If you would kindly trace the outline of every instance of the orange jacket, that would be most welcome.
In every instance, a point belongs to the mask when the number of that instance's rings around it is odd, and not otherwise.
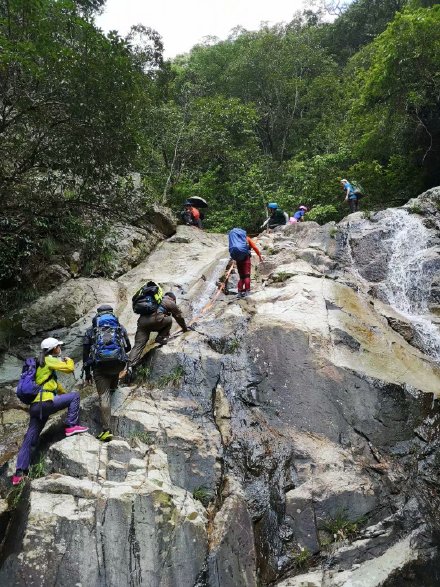
[[[247,242],[249,246],[253,249],[260,259],[261,261],[262,257],[261,254],[258,248],[254,242],[247,235]]]
[[[200,218],[200,213],[198,209],[194,207],[191,207],[191,213],[194,219],[198,221]]]

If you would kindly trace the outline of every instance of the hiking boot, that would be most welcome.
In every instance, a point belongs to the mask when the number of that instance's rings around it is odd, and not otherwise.
[[[16,471],[16,472],[12,477],[12,484],[13,486],[17,486],[18,485],[24,481],[25,475],[22,471]]]
[[[240,292],[237,294],[237,298],[240,299],[245,297],[245,292]]]
[[[78,434],[82,433],[87,432],[89,428],[84,426],[76,425],[77,426],[67,427],[65,429],[65,433],[66,437],[69,437]]]
[[[113,435],[111,431],[109,430],[105,430],[98,434],[96,438],[101,441],[104,442],[110,442],[112,439],[113,441]]]
[[[168,341],[168,337],[163,338],[161,337],[156,337],[155,342],[156,343],[160,346],[162,346],[166,345]]]

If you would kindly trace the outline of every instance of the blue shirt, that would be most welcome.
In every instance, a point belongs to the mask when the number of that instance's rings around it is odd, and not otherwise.
[[[294,214],[294,218],[298,220],[302,220],[300,219],[305,215],[305,211],[303,210],[299,210]]]
[[[349,190],[348,198],[350,199],[354,199],[358,197],[357,196],[355,193],[355,188],[348,182],[347,181],[344,185],[344,190]]]

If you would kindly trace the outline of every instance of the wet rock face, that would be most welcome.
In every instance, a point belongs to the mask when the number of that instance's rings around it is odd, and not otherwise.
[[[66,585],[67,583],[118,587],[122,585],[193,585],[203,566],[206,554],[206,519],[204,509],[189,493],[172,485],[169,479],[160,476],[161,471],[166,471],[166,457],[162,454],[132,448],[125,442],[106,447],[89,435],[65,440],[52,447],[49,456],[64,474],[53,474],[32,483],[26,521],[15,536],[13,547],[19,545],[21,563],[14,557],[8,557],[0,572],[0,583],[7,585]],[[153,466],[146,472],[149,457],[161,461],[158,473]],[[118,467],[121,473],[118,480],[114,479],[114,472]]]
[[[439,367],[416,340],[418,332],[412,320],[371,293],[386,284],[393,232],[384,232],[395,212],[383,211],[372,222],[357,213],[338,225],[299,224],[258,239],[266,259],[253,280],[254,294],[242,300],[221,294],[214,305],[203,311],[227,262],[226,239],[183,226],[144,261],[101,289],[112,293],[121,320],[133,337],[137,324],[129,303],[132,293],[150,276],[176,292],[186,314],[196,318],[196,331],[180,335],[146,357],[141,379],[132,387],[121,386],[113,396],[112,427],[118,439],[105,446],[92,437],[99,429],[95,396],[85,400],[82,416],[92,433],[62,440],[54,423],[44,439],[45,475],[27,485],[17,511],[0,514],[1,528],[9,523],[1,556],[0,584],[54,586],[64,585],[182,587],[332,586],[393,587],[410,584],[436,585],[440,418],[437,402]],[[78,355],[80,334],[90,320],[94,308],[80,301],[66,338],[70,353]],[[11,385],[16,365],[11,355],[0,384]],[[425,204],[424,218],[436,226],[435,205]],[[8,404],[7,419],[13,420],[14,404]]]

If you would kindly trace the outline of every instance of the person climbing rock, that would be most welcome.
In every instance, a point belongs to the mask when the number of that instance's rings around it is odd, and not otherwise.
[[[269,211],[269,217],[263,224],[260,228],[268,227],[269,229],[273,229],[279,226],[287,225],[286,224],[288,220],[288,215],[279,207],[277,203],[268,203],[267,207]]]
[[[345,194],[345,201],[348,201],[350,209],[350,213],[358,211],[359,201],[358,195],[354,186],[345,179],[342,179],[340,183]]]
[[[133,312],[141,314],[138,320],[133,349],[131,351],[129,357],[130,368],[135,367],[139,362],[152,332],[157,332],[156,342],[161,345],[166,344],[169,336],[172,324],[173,317],[185,333],[189,330],[179,308],[176,303],[176,295],[172,292],[167,292],[162,295],[162,291],[160,287],[152,282],[148,282],[133,298]]]
[[[78,425],[80,405],[80,394],[76,391],[67,393],[63,386],[57,380],[57,372],[68,374],[74,373],[74,361],[68,357],[61,358],[61,348],[63,342],[52,337],[42,340],[40,356],[36,359],[27,359],[17,388],[17,396],[25,403],[29,404],[30,422],[17,458],[16,471],[12,479],[12,484],[17,485],[22,482],[29,470],[32,449],[36,447],[40,435],[50,415],[67,408],[67,413],[65,421],[65,436],[71,436],[86,432],[89,428]]]
[[[181,213],[181,217],[184,224],[190,226],[195,226],[201,229],[202,228],[201,215],[199,210],[190,203],[192,202],[186,201],[184,204],[184,209]]]
[[[83,365],[86,382],[91,383],[94,378],[99,400],[102,431],[97,435],[98,439],[104,442],[110,442],[113,438],[111,427],[111,409],[110,402],[111,394],[117,389],[120,373],[128,362],[127,354],[130,350],[131,346],[126,329],[120,324],[118,319],[115,315],[112,306],[104,304],[98,307],[96,315],[93,319],[91,327],[87,330],[83,340]]]
[[[289,220],[289,224],[296,224],[296,223],[304,221],[304,216],[308,209],[306,206],[303,205],[302,204],[294,214]]]
[[[263,261],[262,255],[253,240],[247,236],[246,231],[240,228],[234,228],[228,233],[229,245],[229,252],[231,257],[236,263],[240,279],[238,283],[238,297],[244,297],[250,293],[251,279],[251,248],[256,253],[260,260],[260,262]]]

